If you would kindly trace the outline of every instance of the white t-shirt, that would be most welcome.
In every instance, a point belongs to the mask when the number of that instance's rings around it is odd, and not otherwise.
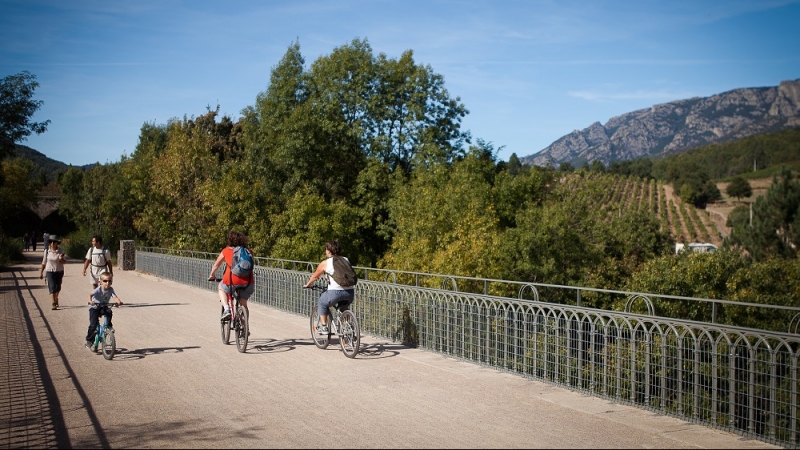
[[[329,275],[328,278],[328,290],[346,290],[334,280],[333,275],[335,270],[333,266],[333,257],[326,259],[325,273]],[[349,260],[347,257],[342,257],[348,262],[349,264]],[[350,287],[346,289],[353,289],[353,287]]]
[[[106,271],[106,264],[111,264],[111,255],[109,250],[105,248],[101,248],[99,249],[92,245],[87,252],[85,259],[90,261],[91,265],[91,272],[94,274],[98,274]]]

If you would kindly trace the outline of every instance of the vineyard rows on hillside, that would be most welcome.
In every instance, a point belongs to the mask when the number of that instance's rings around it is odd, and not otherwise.
[[[564,195],[575,195],[581,190],[580,197],[593,199],[599,210],[606,214],[619,214],[622,210],[633,211],[646,214],[659,223],[662,231],[666,233],[677,242],[707,242],[721,247],[723,236],[708,211],[687,204],[674,194],[671,186],[661,181],[642,179],[638,177],[591,173],[575,174],[561,179]]]

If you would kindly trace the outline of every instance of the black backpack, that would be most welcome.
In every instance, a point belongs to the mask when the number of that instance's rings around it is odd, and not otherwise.
[[[332,256],[333,273],[332,278],[339,285],[346,288],[355,286],[358,281],[358,278],[348,260],[341,256]]]

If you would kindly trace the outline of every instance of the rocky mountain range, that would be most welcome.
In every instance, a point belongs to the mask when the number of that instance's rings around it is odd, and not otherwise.
[[[708,97],[696,97],[657,105],[611,118],[605,125],[597,122],[582,130],[577,130],[559,139],[538,153],[520,158],[522,164],[558,167],[561,162],[569,162],[575,167],[582,167],[586,162],[600,161],[607,166],[614,161],[629,160],[647,156],[656,158],[682,152],[699,146],[736,140],[753,135],[800,126],[800,79],[792,81],[782,81],[779,86],[737,89]]]

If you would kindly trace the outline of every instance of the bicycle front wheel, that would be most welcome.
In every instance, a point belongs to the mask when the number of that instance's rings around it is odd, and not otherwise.
[[[321,349],[326,349],[330,342],[330,330],[327,334],[321,335],[318,330],[321,326],[318,311],[318,309],[315,305],[312,309],[310,316],[310,328],[312,339],[317,347]]]
[[[236,342],[237,348],[240,353],[246,352],[249,335],[249,323],[247,310],[240,305],[237,309],[236,320],[239,324],[236,328]]]
[[[340,316],[340,324],[339,335],[340,343],[343,353],[349,358],[355,358],[360,348],[360,327],[357,319],[353,312],[349,310],[342,312]]]
[[[116,350],[116,346],[114,332],[106,329],[103,336],[101,345],[103,355],[106,360],[111,360],[114,356]]]
[[[228,345],[230,341],[231,321],[232,320],[228,319],[221,322],[221,336],[223,344]],[[221,307],[221,314],[224,313],[224,309],[225,308]]]

